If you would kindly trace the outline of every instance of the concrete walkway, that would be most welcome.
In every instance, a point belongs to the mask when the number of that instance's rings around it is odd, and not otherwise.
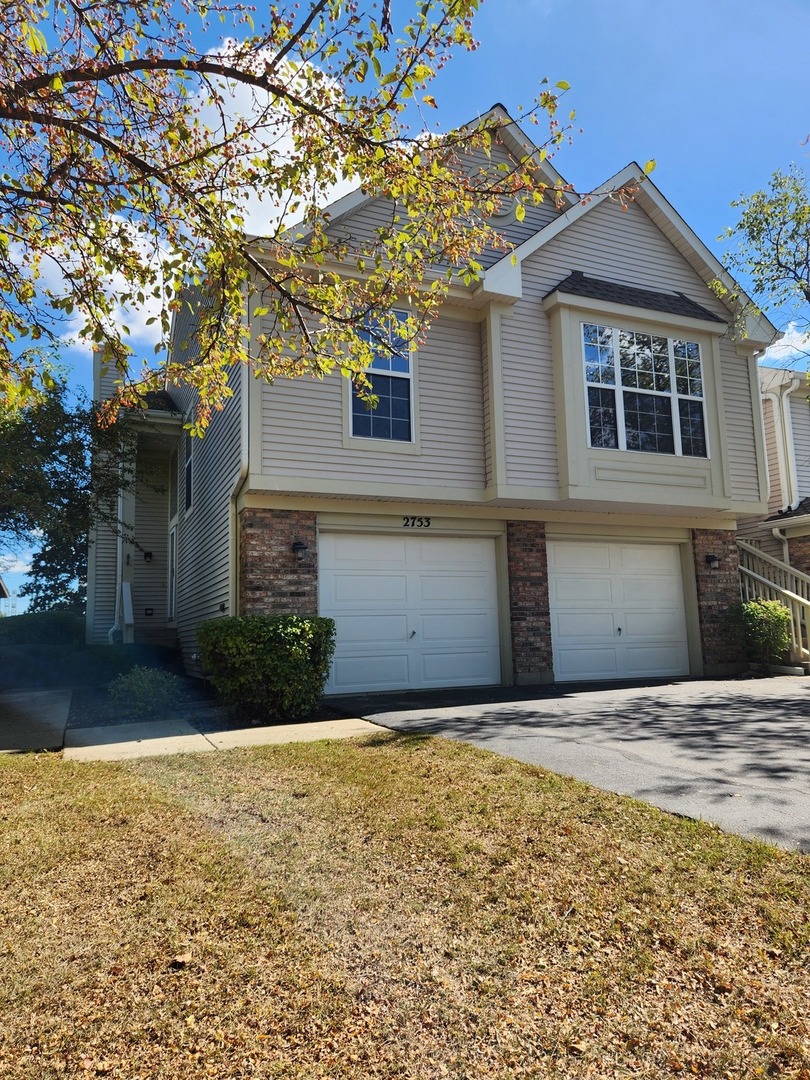
[[[343,719],[218,731],[201,730],[191,722],[181,719],[135,723],[126,723],[79,729],[66,729],[71,699],[71,690],[3,692],[0,696],[0,752],[58,751],[64,747],[64,759],[74,761],[124,760],[138,757],[219,750],[243,747],[355,737],[380,732],[379,726],[359,719]]]
[[[0,752],[22,752],[44,750],[56,750],[61,749],[71,701],[71,690],[33,691],[7,691],[0,694]]]
[[[810,677],[781,676],[767,679],[709,680],[601,689],[584,685],[561,685],[534,689],[433,692],[421,696],[380,695],[341,699],[336,703],[377,724],[408,734],[432,734],[468,741],[491,751],[585,781],[603,789],[629,795],[674,813],[714,823],[729,832],[764,839],[781,846],[810,852]]]
[[[70,729],[65,732],[64,759],[74,761],[108,761],[191,752],[204,752],[246,747],[346,738],[379,733],[379,726],[361,719],[340,719],[295,724],[279,725],[201,733],[192,724],[182,720],[159,721],[116,725],[84,729]]]

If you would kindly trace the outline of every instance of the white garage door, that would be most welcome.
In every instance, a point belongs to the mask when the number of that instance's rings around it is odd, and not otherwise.
[[[321,614],[335,619],[337,631],[336,653],[326,692],[333,693],[471,685],[490,685],[500,682],[499,642],[494,540],[487,538],[452,538],[417,535],[372,535],[352,533],[322,533],[319,538],[319,589]]]
[[[557,541],[548,543],[550,605],[555,678],[560,681],[685,675],[690,674],[679,545]]]

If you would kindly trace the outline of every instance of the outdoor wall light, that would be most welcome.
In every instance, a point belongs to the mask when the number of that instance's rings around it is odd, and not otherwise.
[[[151,563],[153,558],[153,553],[150,551],[144,551],[143,556],[145,563]]]
[[[720,565],[720,557],[715,554],[706,554],[705,559],[706,565],[711,569],[718,569]]]
[[[304,541],[297,540],[292,543],[292,551],[299,563],[303,562],[309,553],[309,547]]]

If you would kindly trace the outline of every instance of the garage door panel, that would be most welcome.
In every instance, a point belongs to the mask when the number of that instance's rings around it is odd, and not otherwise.
[[[682,605],[680,583],[671,577],[651,578],[639,577],[627,579],[617,583],[617,603],[627,605],[638,605],[649,606],[659,604],[668,605]]]
[[[464,613],[436,615],[422,615],[420,620],[421,640],[425,642],[486,642],[490,640],[490,615],[486,612],[468,612]]]
[[[421,675],[424,684],[433,686],[484,685],[491,685],[491,677],[486,673],[491,671],[498,658],[492,650],[448,651],[436,651],[421,653],[422,668]]]
[[[568,612],[556,615],[555,622],[556,636],[564,643],[566,639],[573,640],[579,640],[590,634],[597,636],[614,636],[616,627],[613,614],[601,612],[597,613],[585,612],[579,613]]]
[[[407,618],[403,615],[384,615],[374,614],[366,616],[339,616],[335,618],[336,632],[344,643],[367,645],[371,647],[381,642],[406,642],[409,635]]]
[[[349,533],[345,534],[331,534],[321,540],[320,547],[321,565],[328,568],[335,567],[357,568],[363,570],[376,567],[395,569],[405,569],[407,564],[405,539],[399,536],[374,536]]]
[[[494,540],[480,538],[373,536],[358,533],[326,534],[319,535],[319,592],[321,613],[336,619],[337,636],[335,658],[326,693],[359,692],[368,689],[399,689],[461,685],[489,685],[500,682],[499,632]]]
[[[610,678],[617,677],[619,672],[619,663],[616,649],[612,647],[598,648],[578,648],[572,649],[563,648],[555,652],[555,676],[561,680]]]
[[[553,580],[551,592],[554,599],[563,604],[576,603],[591,606],[594,601],[598,602],[602,601],[613,602],[613,581],[607,577],[561,575]]]
[[[409,679],[409,656],[406,650],[399,653],[390,652],[371,657],[366,654],[358,656],[346,655],[335,658],[330,677],[331,693],[345,693],[354,692],[361,688],[381,690],[401,688]]]
[[[688,663],[688,657],[685,648],[674,648],[670,645],[644,645],[634,646],[630,645],[627,650],[626,659],[626,673],[628,677],[662,676],[682,674],[684,665]]]
[[[670,643],[679,641],[683,635],[683,613],[676,610],[667,611],[627,612],[620,624],[623,632],[623,636],[627,638],[664,638]]]
[[[625,678],[689,674],[689,660],[679,545],[653,543],[549,541],[549,583],[554,671],[557,680]],[[580,565],[581,573],[573,574],[569,568]],[[611,572],[601,572],[606,565]]]
[[[591,571],[610,568],[610,550],[603,547],[591,551],[587,550],[585,545],[555,544],[548,552],[549,564],[560,570],[573,569],[584,571]]]
[[[619,568],[632,573],[643,573],[647,571],[658,571],[670,575],[679,565],[679,558],[677,550],[670,545],[660,545],[654,544],[644,545],[634,544],[632,545],[613,545]]]
[[[459,574],[451,576],[447,575],[430,574],[418,576],[418,597],[420,601],[433,604],[451,601],[461,601],[466,604],[488,598],[492,594],[491,581],[486,575]]]
[[[395,603],[405,605],[408,601],[408,578],[406,574],[389,574],[378,572],[374,574],[373,593],[365,587],[369,574],[348,573],[337,571],[332,578],[331,596],[334,604],[349,608],[386,606]]]
[[[448,544],[446,539],[420,537],[415,538],[411,559],[422,569],[429,569],[433,567],[462,567],[466,569],[477,568],[489,570],[492,560],[493,545],[490,540],[467,539],[461,544],[452,542]]]

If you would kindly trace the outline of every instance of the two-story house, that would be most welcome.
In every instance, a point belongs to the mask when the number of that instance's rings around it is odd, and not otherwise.
[[[92,548],[88,606],[90,640],[179,641],[190,671],[196,668],[196,625],[221,614],[320,613],[337,619],[337,646],[328,692],[722,674],[739,661],[726,624],[726,609],[739,599],[736,519],[765,512],[768,481],[755,357],[775,335],[768,320],[749,319],[745,334],[735,334],[733,313],[708,285],[726,272],[649,179],[625,206],[610,194],[642,171],[630,164],[586,202],[544,203],[505,228],[514,252],[486,254],[480,282],[455,286],[419,351],[403,348],[379,359],[371,373],[379,408],[370,413],[341,376],[262,383],[242,369],[233,374],[234,396],[201,441],[183,434],[182,423],[194,400],[182,391],[155,400],[138,446],[139,485],[121,497],[120,513],[133,535],[98,534]],[[333,227],[361,236],[385,211],[384,203],[357,193],[332,207]],[[524,137],[515,126],[505,132],[500,153],[523,155]],[[560,178],[539,159],[537,169],[552,185]],[[252,335],[262,334],[262,319],[247,314]],[[176,340],[188,340],[191,328],[177,320]]]

